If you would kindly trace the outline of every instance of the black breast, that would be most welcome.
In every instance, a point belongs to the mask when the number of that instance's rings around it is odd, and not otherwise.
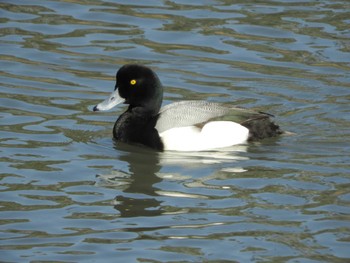
[[[127,143],[137,144],[141,144],[148,147],[158,150],[163,150],[164,147],[157,130],[154,128],[157,120],[157,117],[148,116],[140,114],[136,114],[132,111],[128,110],[119,117],[114,126],[113,131],[113,135],[116,140]]]

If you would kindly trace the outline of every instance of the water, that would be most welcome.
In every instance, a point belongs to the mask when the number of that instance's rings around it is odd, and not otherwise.
[[[2,0],[0,13],[1,159],[0,257],[3,262],[113,262],[117,259],[121,262],[301,262],[348,262],[350,257],[350,175],[350,126],[349,1],[344,1],[196,1],[69,1],[48,1]],[[159,75],[165,87],[165,104],[178,100],[199,99],[229,103],[271,112],[282,128],[295,134],[223,151],[195,153],[156,153],[146,149],[124,145],[116,145],[111,138],[112,125],[124,107],[108,113],[93,113],[91,108],[113,90],[115,71],[125,63],[141,63],[151,66]]]

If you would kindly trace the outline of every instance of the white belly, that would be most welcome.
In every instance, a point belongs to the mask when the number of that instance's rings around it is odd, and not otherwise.
[[[247,142],[249,131],[247,128],[237,123],[228,121],[216,121],[207,123],[202,129],[195,126],[179,127],[170,129],[161,133],[160,136],[164,144],[164,150],[183,151],[200,151],[213,149],[227,147]]]

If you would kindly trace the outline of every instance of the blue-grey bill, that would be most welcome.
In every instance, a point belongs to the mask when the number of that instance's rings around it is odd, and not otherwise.
[[[119,104],[124,103],[125,101],[125,99],[119,96],[118,90],[116,89],[117,90],[113,91],[109,97],[100,103],[95,106],[93,110],[96,111],[105,111],[111,109]]]

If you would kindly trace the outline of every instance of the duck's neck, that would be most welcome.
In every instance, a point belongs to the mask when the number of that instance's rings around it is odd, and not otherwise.
[[[163,87],[158,77],[156,75],[154,81],[154,85],[153,90],[154,90],[154,94],[151,95],[148,100],[144,102],[143,107],[145,112],[147,112],[153,116],[155,116],[158,114],[162,104],[163,98]]]

